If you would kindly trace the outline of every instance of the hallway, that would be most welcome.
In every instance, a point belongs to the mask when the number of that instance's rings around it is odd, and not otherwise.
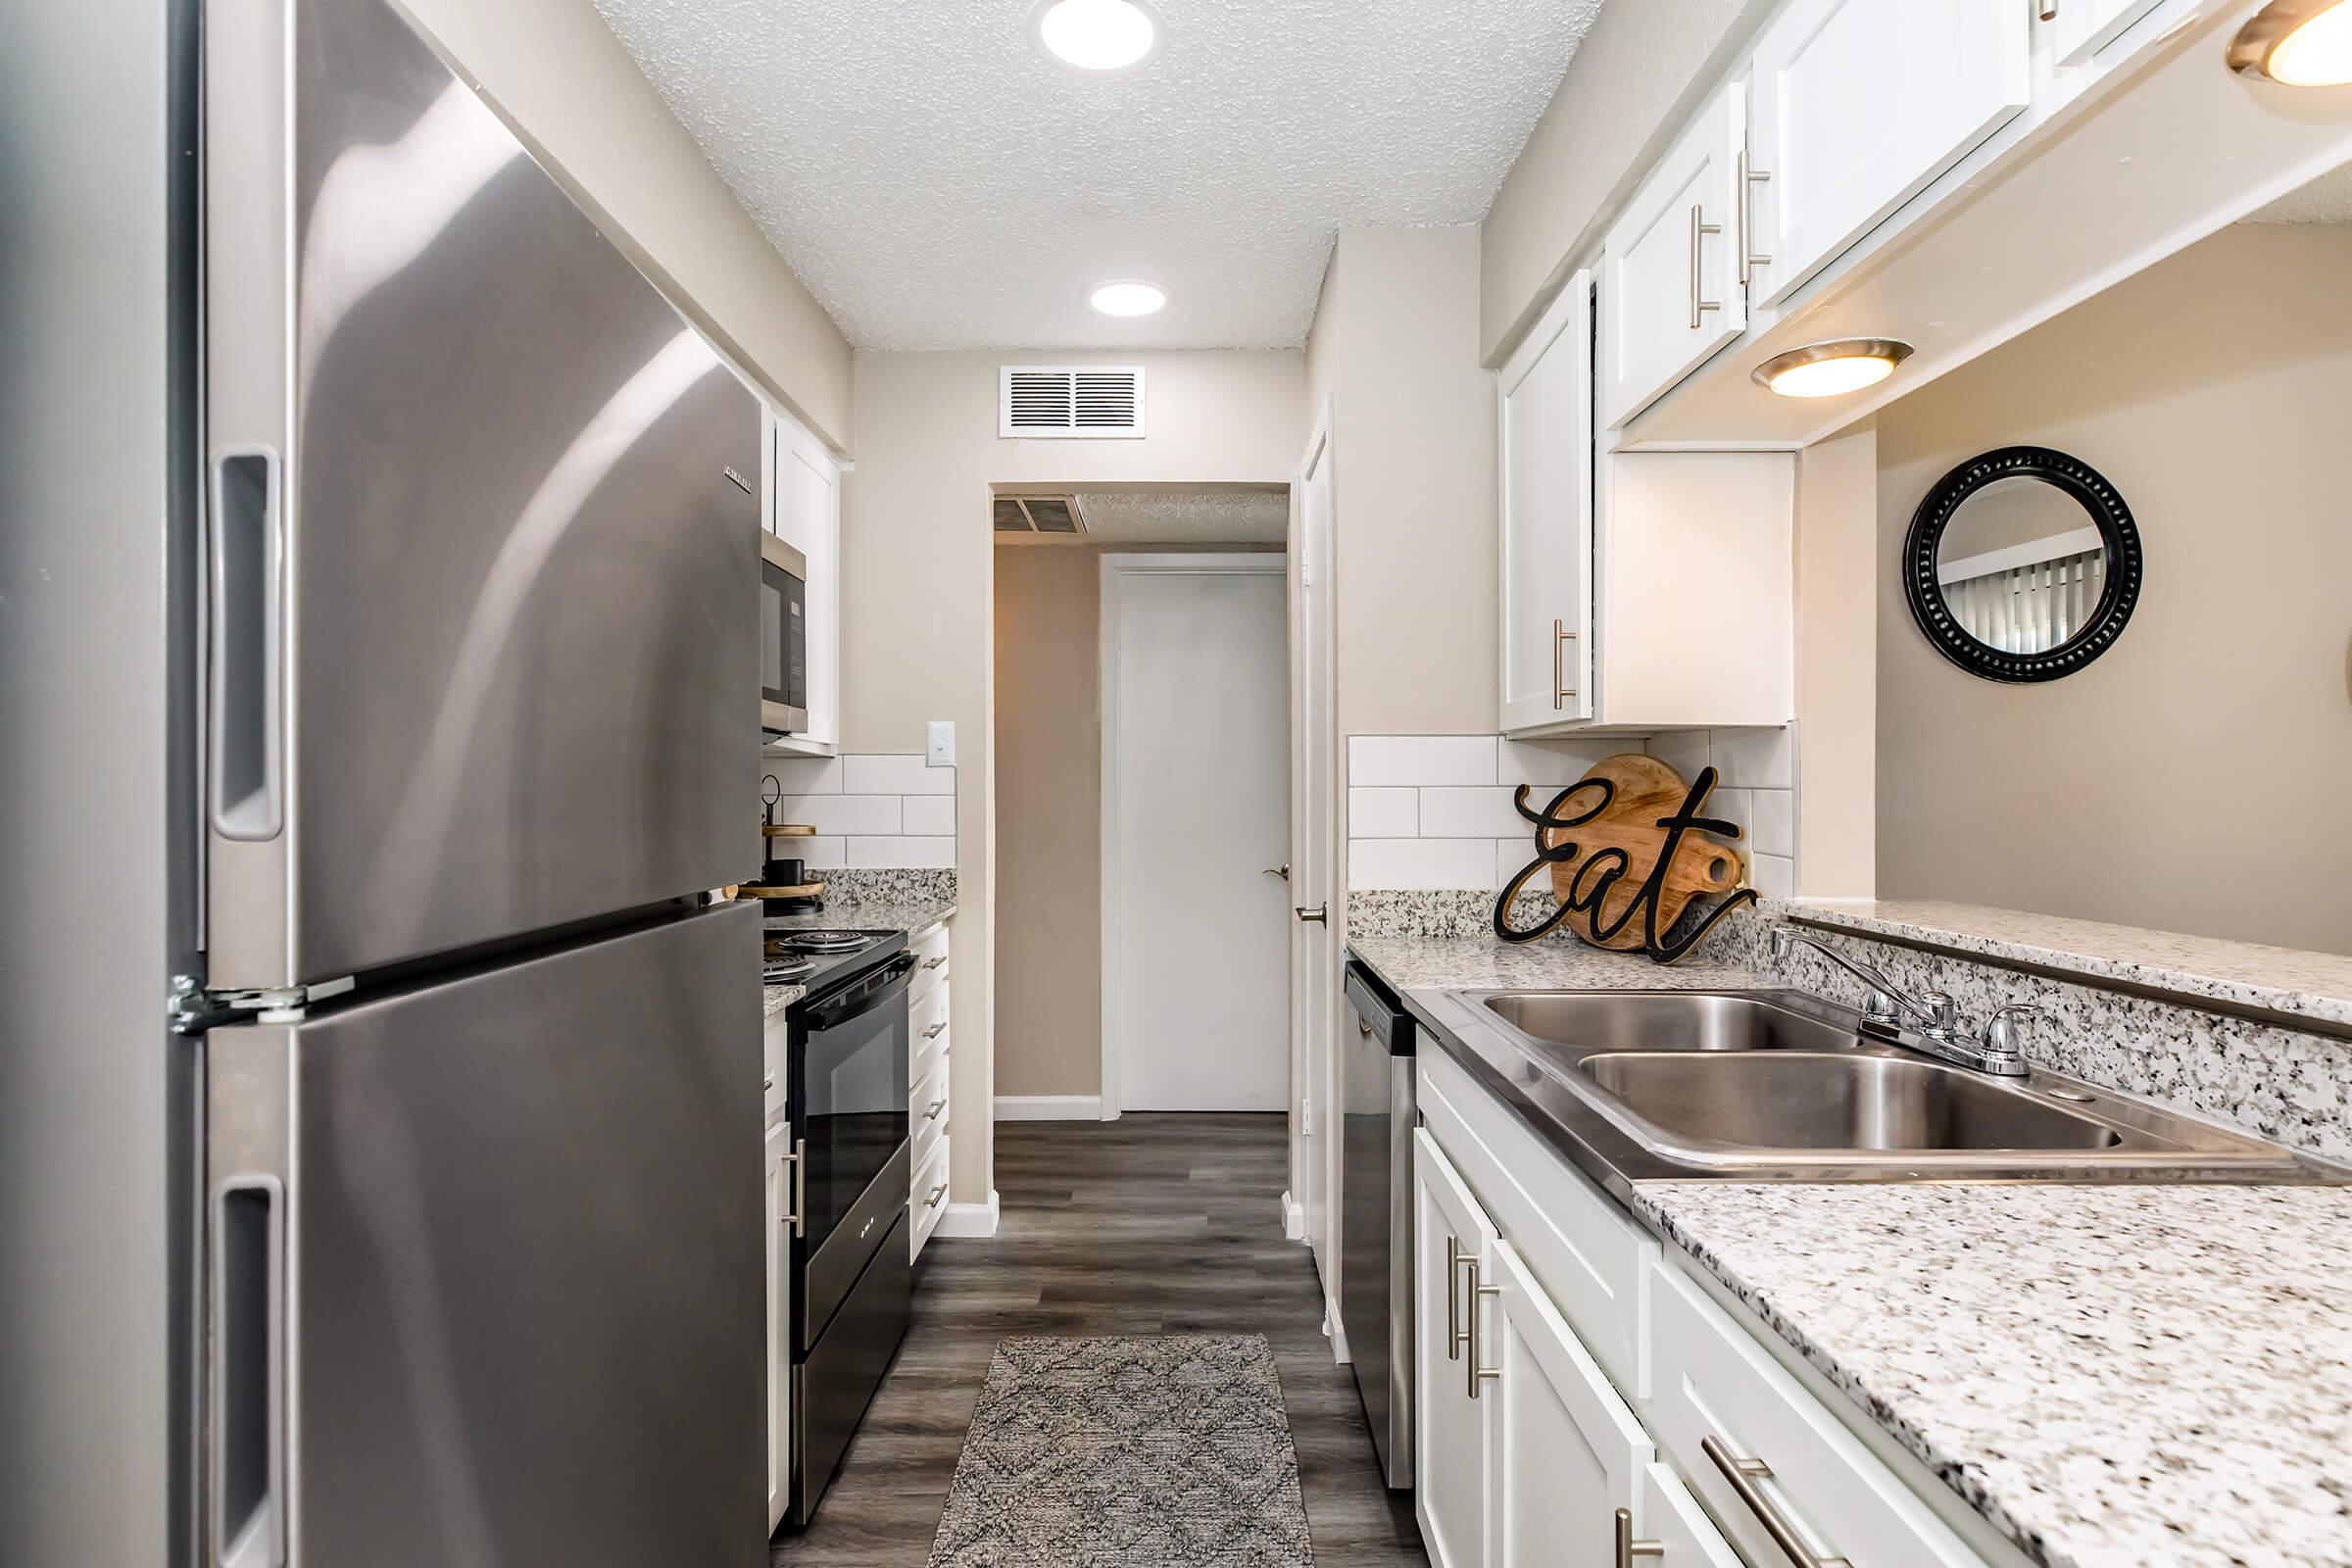
[[[1281,1236],[1278,1211],[1286,1165],[1284,1118],[1257,1114],[1131,1114],[1113,1122],[1005,1122],[997,1127],[997,1178],[1004,1218],[997,1238],[935,1242],[918,1276],[913,1325],[813,1525],[805,1535],[781,1537],[772,1560],[799,1568],[903,1568],[924,1562],[993,1348],[1003,1336],[1262,1332],[1275,1348],[1319,1568],[1384,1568],[1424,1563],[1406,1494],[1383,1489],[1348,1368],[1335,1363],[1320,1329],[1320,1290],[1307,1249]]]

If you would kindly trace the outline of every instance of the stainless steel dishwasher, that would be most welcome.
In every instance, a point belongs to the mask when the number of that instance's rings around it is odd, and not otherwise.
[[[1412,1226],[1411,1163],[1416,1117],[1415,1022],[1393,992],[1367,965],[1350,957],[1344,982],[1356,1026],[1346,1035],[1342,1081],[1341,1321],[1374,1444],[1390,1489],[1409,1490],[1413,1478]]]

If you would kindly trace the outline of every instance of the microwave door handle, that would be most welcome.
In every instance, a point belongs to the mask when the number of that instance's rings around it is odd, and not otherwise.
[[[831,1029],[881,1008],[906,988],[906,979],[916,963],[912,954],[901,954],[893,958],[877,976],[838,1003],[821,1006],[809,1012],[808,1023],[811,1030]]]

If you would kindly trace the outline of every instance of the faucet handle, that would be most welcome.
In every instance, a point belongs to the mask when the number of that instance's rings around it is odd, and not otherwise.
[[[1955,999],[1946,991],[1932,990],[1922,994],[1918,1001],[1929,1016],[1928,1032],[1932,1035],[1948,1035],[1955,1030],[1957,1019]]]
[[[2041,1016],[2045,1010],[2037,1004],[2009,1004],[1995,1009],[1985,1027],[1984,1042],[1990,1051],[2022,1054],[2027,1022]]]

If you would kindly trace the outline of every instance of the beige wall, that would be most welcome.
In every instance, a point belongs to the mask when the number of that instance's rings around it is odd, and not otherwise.
[[[847,455],[852,443],[852,355],[846,340],[740,204],[587,0],[403,0],[412,15],[584,207],[696,325],[836,451]]]
[[[997,849],[996,1091],[999,1096],[1090,1096],[1101,1092],[1101,858],[1100,552],[1066,548],[1000,548],[995,555]]]
[[[1680,118],[1692,93],[1712,80],[1757,19],[1761,0],[1622,0],[1604,7],[1573,59],[1556,94],[1500,187],[1485,221],[1480,334],[1482,358],[1497,365],[1555,290],[1570,255],[1582,249],[1599,220],[1632,186]]]
[[[1334,570],[1337,604],[1337,715],[1341,733],[1488,733],[1496,723],[1497,607],[1494,383],[1480,365],[1477,326],[1479,236],[1475,227],[1346,230],[1340,235],[1308,347],[1308,394],[1316,412],[1327,395],[1333,410]]]
[[[1880,634],[1876,586],[1880,560],[1877,532],[1878,445],[1875,430],[1867,425],[1807,448],[1798,456],[1795,517],[1795,637],[1797,892],[1809,898],[1867,900],[1876,896],[1876,776],[1877,666],[1872,654]]]
[[[2352,828],[2343,813],[2352,767],[2352,703],[2347,696],[2352,572],[2352,447],[2343,428],[2352,398],[2352,225],[2231,227],[1883,411],[1880,416],[1879,893],[1886,898],[1941,898],[2333,952],[2352,952]],[[2081,673],[2046,685],[2014,688],[1973,678],[1940,660],[1917,630],[1901,596],[1894,564],[1912,511],[1939,475],[1975,452],[2014,441],[2048,445],[2082,458],[2115,484],[2132,510],[2145,543],[2147,580],[2137,612],[2117,647]]]
[[[1304,361],[1299,351],[1092,353],[1008,351],[980,353],[859,353],[855,382],[858,460],[844,484],[844,750],[921,752],[927,719],[955,720],[958,739],[958,916],[955,925],[953,1184],[956,1202],[985,1202],[993,1167],[995,843],[993,549],[988,508],[991,484],[1289,483],[1305,440]],[[1139,440],[1000,440],[996,434],[998,367],[1003,363],[1141,364],[1147,368],[1148,438]]]

